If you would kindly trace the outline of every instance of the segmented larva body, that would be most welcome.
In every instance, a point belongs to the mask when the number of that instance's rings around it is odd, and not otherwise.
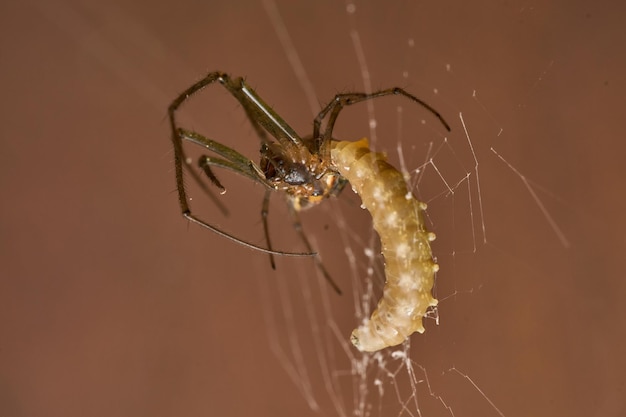
[[[368,139],[364,138],[355,142],[332,142],[331,159],[335,169],[347,180],[373,218],[373,226],[379,235],[385,264],[386,283],[383,289],[383,295],[370,318],[352,332],[351,341],[358,350],[371,352],[400,344],[415,332],[424,333],[422,319],[428,308],[437,305],[437,301],[431,294],[438,265],[433,261],[430,243],[435,238],[434,234],[427,231],[425,227],[422,212],[426,207],[425,203],[417,201],[408,189],[402,174],[386,161],[386,157],[369,149]]]

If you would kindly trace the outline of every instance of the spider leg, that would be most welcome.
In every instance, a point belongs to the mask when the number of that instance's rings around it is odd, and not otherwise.
[[[267,189],[265,194],[263,202],[261,216],[262,214],[263,225],[265,233],[267,248],[272,250],[272,247],[270,239],[268,223],[269,205],[271,190]],[[300,238],[306,246],[307,250],[312,251],[312,247],[304,232],[302,224],[299,218],[298,211],[292,204],[288,204],[289,210],[294,219],[293,226]],[[342,292],[338,285],[332,278],[330,274],[326,269],[318,256],[315,256],[314,259],[316,266],[322,273],[325,279],[340,296]],[[273,254],[269,253],[272,269],[276,269]]]
[[[332,139],[332,132],[337,118],[342,109],[346,106],[352,105],[360,102],[389,95],[401,95],[422,106],[436,117],[449,132],[450,126],[439,112],[424,101],[414,96],[401,88],[396,87],[371,93],[347,93],[337,94],[332,101],[323,108],[314,120],[313,138],[317,142],[316,147],[313,151],[319,151],[323,158],[330,157],[330,142]],[[320,135],[321,123],[328,115],[328,118],[323,135]]]
[[[301,222],[299,216],[298,211],[292,204],[288,204],[290,212],[293,217],[293,226],[296,231],[305,245],[308,251],[312,251],[312,247],[305,233]],[[313,259],[315,263],[317,268],[321,271],[325,279],[328,283],[335,291],[335,292],[341,296],[342,292],[338,285],[332,278],[330,274],[326,269],[323,264],[319,256],[315,256]]]
[[[190,213],[186,214],[183,214],[185,218],[191,222],[203,227],[221,236],[251,249],[270,254],[274,254],[283,256],[306,257],[310,256],[315,258],[317,254],[316,252],[301,253],[270,250],[238,238],[216,227],[209,224]]]
[[[246,176],[254,181],[262,184],[266,187],[273,189],[272,185],[267,181],[261,169],[252,161],[235,150],[208,138],[198,133],[179,128],[177,133],[181,139],[191,142],[219,155],[224,157],[226,161],[218,159],[206,157],[212,160],[224,161],[224,165],[216,164],[206,164],[202,167],[210,178],[215,177],[216,185],[223,190],[223,188],[208,165],[218,165],[222,167],[227,168],[239,174]]]
[[[269,208],[270,194],[270,190],[266,190],[263,201],[262,206],[261,214],[266,242],[267,248],[271,250],[272,248],[269,232],[268,221]],[[274,259],[273,254],[269,253],[270,261],[272,269],[276,270],[276,267]]]
[[[224,216],[229,216],[229,211],[227,207],[220,201],[213,191],[207,186],[205,181],[203,181],[197,171],[191,168],[191,164],[185,156],[182,157],[185,162],[184,166],[187,170],[187,171],[201,188],[209,197],[212,201],[218,208]],[[213,183],[220,188],[221,187],[212,180]],[[214,179],[217,180],[217,178]],[[219,183],[219,181],[216,182]]]
[[[199,158],[198,165],[205,173],[211,182],[217,187],[221,190],[221,194],[224,194],[226,191],[225,187],[223,186],[210,167],[211,165],[222,166],[222,163],[226,164],[230,162],[228,161],[219,159],[204,155]]]
[[[199,158],[199,166],[209,175],[210,170],[209,166],[216,166],[222,168],[229,169],[234,172],[247,177],[255,181],[259,182],[259,178],[252,174],[240,169],[240,166],[230,161],[218,158],[211,157],[204,155]],[[273,250],[270,238],[268,222],[269,204],[272,188],[268,185],[261,181],[267,188],[264,196],[261,213],[268,252],[272,269],[276,269],[274,257],[274,253],[279,253]],[[220,187],[219,181],[215,179]]]
[[[182,144],[183,139],[176,120],[176,113],[182,104],[192,96],[211,84],[218,81],[240,102],[257,133],[263,142],[269,142],[264,128],[273,135],[283,132],[282,136],[276,138],[282,143],[286,141],[285,135],[292,135],[292,145],[297,145],[301,141],[295,132],[268,106],[256,95],[253,90],[248,88],[241,78],[234,80],[224,73],[215,70],[182,92],[168,107],[168,112],[174,149],[175,174],[180,207],[183,214],[190,212],[187,195],[184,184],[183,168],[185,159],[185,154]],[[193,175],[194,179],[202,183],[197,176]],[[209,178],[216,178],[214,174],[210,173]]]
[[[172,102],[168,108],[168,113],[171,130],[171,137],[174,149],[174,158],[176,182],[180,208],[185,218],[191,214],[184,183],[183,164],[186,159],[185,153],[182,144],[182,139],[179,133],[175,115],[180,105],[188,99],[191,95],[217,80],[220,74],[216,72],[210,74],[184,91]],[[196,180],[202,183],[196,175],[192,175]]]
[[[226,89],[237,99],[244,109],[250,121],[263,142],[270,143],[267,136],[266,131],[272,136],[277,139],[281,146],[297,153],[301,149],[306,149],[301,138],[268,104],[264,102],[258,94],[253,89],[248,86],[242,78],[232,79],[226,74],[220,74],[220,80]]]
[[[175,132],[178,139],[173,141],[176,149],[182,150],[182,139],[186,140],[197,144],[206,148],[211,151],[223,156],[227,159],[205,157],[201,158],[200,164],[207,173],[212,172],[208,165],[214,165],[230,169],[237,173],[248,177],[263,184],[267,187],[271,187],[260,170],[253,162],[234,150],[194,132],[187,131],[179,128]],[[190,207],[187,202],[187,194],[184,188],[182,173],[182,157],[185,153],[175,153],[175,165],[177,176],[177,185],[179,193],[179,198],[184,198],[181,204],[184,217],[190,221],[208,229],[217,234],[242,245],[265,253],[287,256],[315,256],[316,252],[302,253],[276,251],[259,246],[236,237],[204,221],[191,213]],[[215,177],[218,186],[221,186]]]
[[[242,170],[235,164],[230,161],[218,158],[211,157],[204,155],[199,158],[199,165],[208,175],[212,175],[212,171],[210,170],[210,166],[216,166],[222,168],[229,169],[234,172],[247,177],[258,182],[258,178]],[[276,269],[274,258],[274,253],[280,253],[273,250],[270,238],[268,223],[267,219],[269,211],[269,202],[272,188],[268,188],[265,193],[261,213],[263,224],[265,238],[272,269]],[[223,188],[216,177],[215,179],[218,186]]]
[[[248,86],[242,78],[233,79],[226,73],[216,71],[210,73],[181,93],[170,105],[168,110],[173,134],[177,128],[175,114],[179,107],[190,97],[214,82],[218,81],[241,105],[262,142],[267,143],[271,142],[268,138],[267,132],[278,140],[282,146],[293,150],[304,149],[303,142],[297,133],[267,104],[262,99],[253,89]]]

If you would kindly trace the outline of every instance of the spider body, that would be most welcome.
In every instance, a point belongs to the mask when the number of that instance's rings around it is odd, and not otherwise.
[[[337,143],[332,136],[334,126],[339,114],[344,107],[375,98],[391,95],[400,95],[422,106],[435,116],[449,130],[449,126],[440,114],[428,104],[400,88],[392,88],[371,93],[350,93],[338,94],[322,109],[313,122],[313,132],[311,136],[301,137],[241,78],[232,79],[227,73],[216,71],[210,73],[181,93],[170,105],[168,110],[174,154],[175,172],[180,209],[186,219],[240,244],[269,254],[271,265],[275,268],[273,255],[312,256],[317,266],[337,293],[341,291],[312,249],[298,218],[299,211],[321,203],[324,199],[338,194],[348,181],[332,160],[331,151]],[[217,167],[228,169],[263,185],[266,189],[261,209],[266,245],[260,246],[240,239],[201,219],[191,212],[188,195],[184,183],[184,169],[188,168],[183,142],[189,142],[202,147],[212,154],[200,157],[199,165],[211,182],[221,190],[226,190],[212,170]],[[261,141],[261,159],[258,165],[235,150],[203,135],[180,127],[176,119],[177,112],[182,104],[199,91],[216,82],[222,85],[241,105]],[[300,253],[277,251],[272,249],[268,226],[269,200],[273,191],[283,192],[287,197],[288,205],[294,218],[294,227],[309,252]],[[204,188],[204,183],[195,171],[188,169],[189,174]],[[377,171],[371,170],[371,175],[377,175]]]
[[[318,204],[328,197],[338,195],[347,181],[337,172],[329,167],[328,162],[316,159],[312,153],[308,161],[293,161],[276,146],[262,144],[260,167],[268,181],[276,191],[284,191],[288,197],[291,206],[297,211],[302,211]]]

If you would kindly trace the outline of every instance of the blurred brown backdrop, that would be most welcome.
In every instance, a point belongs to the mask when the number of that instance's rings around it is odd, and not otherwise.
[[[17,416],[316,415],[282,366],[287,363],[272,351],[272,337],[288,339],[289,327],[268,329],[262,312],[281,311],[259,293],[273,293],[277,279],[290,283],[292,304],[313,306],[295,288],[294,280],[316,277],[310,260],[280,258],[278,273],[270,270],[266,257],[187,224],[178,215],[165,109],[175,95],[208,71],[218,69],[245,77],[299,132],[309,129],[313,113],[275,30],[277,25],[261,1],[221,2],[4,1],[0,6],[1,163],[0,168],[0,416]],[[617,416],[626,414],[624,274],[625,228],[623,103],[626,95],[624,9],[615,2],[388,2],[375,5],[358,3],[352,21],[342,1],[278,2],[277,6],[321,104],[340,91],[363,90],[361,72],[350,31],[360,36],[374,88],[401,85],[432,102],[453,123],[453,150],[466,140],[457,114],[463,112],[478,156],[487,240],[483,245],[477,218],[478,246],[474,254],[465,227],[449,223],[456,214],[437,214],[437,205],[467,213],[467,196],[455,195],[456,206],[441,196],[430,204],[442,268],[438,278],[441,323],[413,340],[412,358],[427,370],[434,390],[458,416],[499,414],[470,382],[450,368],[470,377],[505,416]],[[238,106],[217,88],[182,117],[189,125],[254,156],[257,146]],[[232,212],[224,226],[260,243],[262,232],[258,216],[261,189],[231,177],[228,205]],[[341,278],[349,269],[329,208],[305,217],[329,268]],[[318,372],[316,353],[305,346],[304,365],[310,370],[312,389],[324,416],[338,413]],[[355,321],[353,297],[328,295],[340,332],[347,335]],[[520,178],[489,150],[493,148],[526,176],[570,244],[565,247]],[[276,198],[273,232],[288,247],[293,237]],[[366,122],[361,124],[344,122],[339,129],[342,139],[370,134]],[[447,415],[443,405],[419,391],[424,415]],[[399,415],[393,386],[384,395],[389,408],[371,410],[372,415]],[[350,366],[340,344],[330,344],[341,370]],[[416,167],[426,148],[420,143],[406,149]],[[376,104],[383,125],[396,128],[394,112],[385,117],[384,104]],[[351,414],[349,381],[345,392],[338,396]],[[392,151],[396,142],[385,143],[383,126],[378,131],[382,146]],[[296,322],[306,341],[310,322]],[[205,217],[220,218],[216,209],[207,209]],[[340,284],[350,293],[350,279],[340,278]]]

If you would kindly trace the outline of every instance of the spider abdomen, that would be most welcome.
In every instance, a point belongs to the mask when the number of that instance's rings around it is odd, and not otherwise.
[[[370,318],[352,332],[351,341],[360,351],[375,351],[400,344],[414,332],[424,333],[422,319],[428,308],[437,305],[437,301],[431,294],[438,265],[433,260],[430,243],[435,238],[434,234],[427,231],[424,224],[422,212],[427,205],[416,200],[408,189],[402,174],[387,162],[384,155],[370,150],[368,142],[365,138],[355,142],[333,142],[331,157],[333,166],[351,185],[353,189],[360,197],[364,206],[371,213],[374,228],[380,236],[382,251],[385,262],[386,281],[382,297]]]

